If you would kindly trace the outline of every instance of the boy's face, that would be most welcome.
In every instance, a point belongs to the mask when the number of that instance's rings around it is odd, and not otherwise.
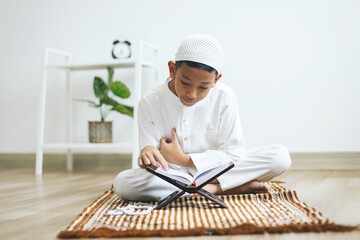
[[[185,106],[192,106],[206,97],[209,93],[210,89],[214,87],[221,76],[219,73],[215,78],[215,71],[211,73],[205,70],[194,68],[189,66],[184,62],[181,67],[175,70],[175,63],[169,60],[168,64],[170,73],[170,77],[174,79],[169,85],[171,91],[180,99],[181,103]]]

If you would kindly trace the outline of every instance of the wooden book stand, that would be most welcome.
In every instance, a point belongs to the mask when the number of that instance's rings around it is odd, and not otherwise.
[[[180,189],[172,193],[166,197],[160,200],[156,208],[157,210],[162,208],[171,202],[181,197],[185,192],[190,193],[197,193],[202,196],[211,201],[214,202],[224,208],[227,208],[227,205],[218,197],[214,195],[203,189],[201,188],[229,170],[234,167],[234,164],[232,163],[225,169],[219,173],[213,176],[200,185],[195,187],[194,186],[190,186],[176,180],[170,178],[170,177],[162,175],[155,171],[156,169],[153,165],[146,166],[146,170],[168,182],[173,185],[179,188]]]

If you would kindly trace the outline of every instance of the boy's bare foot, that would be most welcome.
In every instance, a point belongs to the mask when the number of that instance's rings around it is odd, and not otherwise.
[[[235,188],[227,190],[220,194],[235,194],[254,193],[270,193],[270,187],[267,185],[261,182],[254,180],[249,182]]]
[[[267,185],[261,182],[254,180],[237,187],[236,187],[232,189],[229,189],[225,191],[222,191],[219,184],[208,184],[202,188],[209,192],[216,195],[227,195],[236,194],[257,193],[270,193],[270,187]],[[198,194],[194,194],[193,196],[199,196]]]

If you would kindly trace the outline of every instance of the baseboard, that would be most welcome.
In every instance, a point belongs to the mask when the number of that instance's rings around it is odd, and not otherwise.
[[[290,153],[292,160],[292,164],[289,170],[360,170],[360,152],[315,152],[317,153],[311,152],[294,152]]]
[[[74,169],[79,168],[111,168],[115,167],[118,168],[120,167],[126,169],[131,167],[131,154],[104,154],[75,153],[73,156],[73,165]],[[0,153],[0,168],[35,168],[36,153]],[[66,168],[66,154],[60,153],[45,153],[43,160],[44,168]]]
[[[360,152],[318,152],[314,153],[306,152],[295,152],[290,153],[292,160],[292,164],[289,170],[360,170]],[[74,168],[104,168],[121,167],[125,169],[131,168],[131,154],[102,154],[76,153],[73,157]],[[0,168],[35,168],[35,153],[0,153]],[[66,154],[45,153],[44,156],[44,168],[66,168]]]

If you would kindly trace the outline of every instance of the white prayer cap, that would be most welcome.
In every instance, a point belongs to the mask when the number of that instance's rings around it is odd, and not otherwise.
[[[218,73],[221,71],[223,63],[223,50],[221,44],[215,39],[207,35],[199,34],[195,34],[187,37],[180,45],[175,55],[175,61],[191,61],[201,63],[209,66],[215,69]]]

